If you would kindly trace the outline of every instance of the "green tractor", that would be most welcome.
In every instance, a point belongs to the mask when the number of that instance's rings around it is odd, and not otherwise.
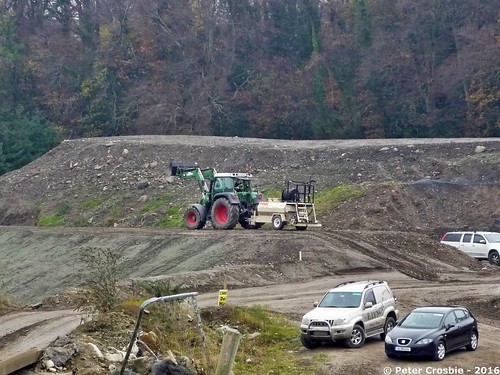
[[[202,229],[209,220],[215,229],[227,230],[232,229],[239,223],[244,229],[256,229],[262,226],[262,223],[250,223],[252,214],[262,199],[262,194],[254,190],[252,174],[244,173],[219,173],[213,168],[201,169],[198,165],[172,161],[170,165],[171,175],[176,176],[184,180],[193,179],[197,181],[202,195],[200,201],[189,206],[184,215],[185,224],[189,230]]]

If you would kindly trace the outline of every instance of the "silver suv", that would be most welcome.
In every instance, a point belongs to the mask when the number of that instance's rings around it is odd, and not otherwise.
[[[377,335],[384,341],[385,336],[395,325],[399,313],[396,307],[396,299],[386,281],[373,281],[352,281],[340,284],[326,293],[319,303],[314,303],[315,308],[303,316],[300,327],[301,333],[301,341],[304,347],[311,349],[319,347],[323,342],[342,341],[349,347],[356,348],[363,346],[366,338]]]
[[[488,260],[490,264],[500,266],[500,233],[492,232],[482,232],[464,231],[462,232],[449,232],[444,235],[441,240],[441,243],[453,246],[464,252],[470,256],[480,260]]]

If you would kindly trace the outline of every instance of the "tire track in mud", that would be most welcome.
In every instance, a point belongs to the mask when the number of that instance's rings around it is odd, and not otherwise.
[[[386,240],[388,241],[405,237],[399,233],[387,231],[360,232],[354,231],[332,231],[328,232],[315,232],[313,235],[327,240],[332,238],[347,245],[350,250],[366,255],[373,259],[410,277],[420,280],[429,280],[436,281],[442,279],[444,267],[440,267],[440,265],[445,266],[449,271],[454,270],[464,270],[460,267],[473,267],[474,263],[465,255],[459,253],[459,258],[456,265],[449,264],[445,264],[439,259],[431,258],[433,253],[426,253],[424,248],[421,253],[404,254],[404,251],[390,249],[390,244],[385,244],[379,239],[373,238],[379,236],[386,236]],[[442,252],[450,251],[450,255],[458,255],[453,249],[446,249]],[[415,234],[406,233],[408,241],[413,239]],[[370,240],[377,242],[373,244],[367,242]],[[480,269],[477,265],[475,269]]]

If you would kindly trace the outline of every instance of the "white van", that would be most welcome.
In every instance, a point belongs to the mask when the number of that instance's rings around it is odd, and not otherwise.
[[[441,243],[453,246],[473,257],[479,260],[488,260],[490,264],[500,266],[500,233],[494,232],[481,232],[465,231],[463,232],[448,232],[442,236]]]

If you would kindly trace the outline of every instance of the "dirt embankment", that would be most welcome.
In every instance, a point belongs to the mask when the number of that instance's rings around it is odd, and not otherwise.
[[[310,307],[311,302],[333,284],[346,279],[387,278],[398,295],[402,313],[425,303],[468,303],[481,319],[484,348],[458,362],[454,358],[446,359],[443,364],[468,366],[472,372],[475,365],[493,365],[500,355],[492,322],[496,317],[500,295],[498,287],[498,267],[478,262],[456,250],[439,244],[439,236],[447,229],[500,229],[494,222],[500,218],[500,139],[331,141],[294,141],[176,136],[171,137],[126,137],[67,141],[30,165],[0,177],[0,266],[1,291],[24,304],[34,304],[43,300],[50,308],[67,306],[69,291],[85,283],[88,274],[81,255],[95,248],[104,248],[120,254],[120,278],[126,286],[134,280],[168,278],[190,291],[208,292],[201,299],[202,304],[210,304],[215,290],[227,284],[234,302],[245,304],[262,303],[297,318]],[[287,179],[306,180],[313,176],[317,181],[317,191],[326,195],[341,184],[364,192],[358,198],[345,200],[339,207],[324,204],[319,216],[324,228],[301,232],[271,229],[218,231],[209,228],[198,231],[178,229],[160,229],[160,225],[186,204],[198,200],[197,183],[173,178],[167,173],[170,160],[196,161],[203,167],[214,167],[219,171],[251,172],[259,179],[261,187],[278,191]],[[381,373],[383,366],[394,368],[395,362],[379,361],[383,352],[378,342],[370,342],[356,354],[339,348],[325,348],[324,373]],[[63,228],[39,228],[36,224],[49,219],[59,223]],[[308,360],[309,354],[305,351],[298,354]]]
[[[495,220],[500,217],[500,139],[422,139],[355,141],[294,141],[184,136],[146,137],[148,136],[68,140],[26,167],[0,177],[0,224],[7,226],[0,229],[1,256],[6,266],[1,269],[4,290],[20,300],[33,302],[53,293],[60,293],[66,288],[79,286],[85,278],[85,270],[80,260],[82,252],[95,247],[107,248],[123,253],[121,278],[127,279],[197,272],[196,277],[185,277],[189,284],[208,289],[220,285],[222,277],[229,277],[233,286],[253,286],[359,270],[395,269],[418,279],[436,280],[442,278],[442,271],[457,269],[478,269],[478,264],[462,254],[439,245],[439,237],[445,230],[458,228],[495,229]],[[200,197],[195,181],[182,181],[168,174],[170,160],[198,161],[201,167],[213,166],[219,171],[251,171],[258,178],[261,188],[281,190],[284,180],[315,178],[318,197],[343,183],[364,193],[333,208],[326,203],[318,214],[324,228],[305,232],[261,230],[255,231],[238,230],[218,232],[213,230],[191,231],[159,229],[160,222]],[[63,229],[34,228],[35,223],[48,218],[64,225]],[[303,253],[303,261],[299,261],[299,252]]]

